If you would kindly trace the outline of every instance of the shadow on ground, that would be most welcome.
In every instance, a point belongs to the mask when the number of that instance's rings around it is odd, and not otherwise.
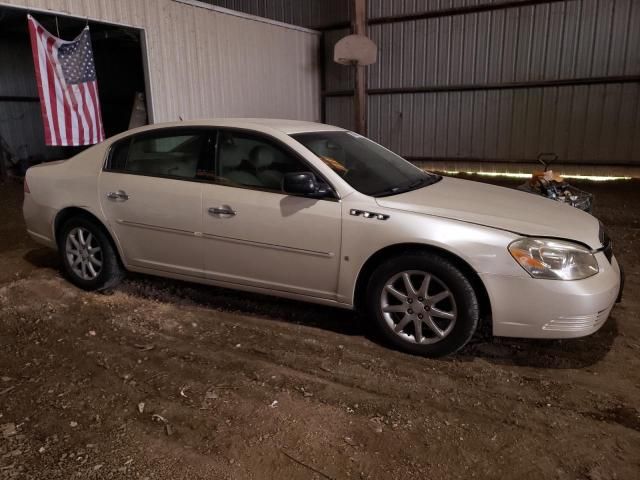
[[[308,326],[350,336],[362,336],[386,348],[393,348],[369,326],[364,318],[352,311],[262,295],[139,274],[130,273],[127,278],[117,289],[132,296],[169,304],[188,303],[197,307],[261,317],[267,321],[272,320]],[[589,367],[602,359],[609,351],[617,334],[615,311],[602,329],[591,336],[578,339],[558,340],[543,340],[500,338],[491,336],[489,328],[481,329],[471,343],[455,356],[455,360],[470,361],[479,358],[498,365],[520,366],[561,369],[572,369]],[[60,263],[55,251],[45,248],[30,250],[23,258],[35,267],[59,271]]]
[[[552,340],[520,339],[488,336],[472,340],[458,355],[459,360],[471,361],[476,358],[482,358],[489,362],[497,365],[561,369],[576,369],[590,367],[604,358],[610,351],[618,332],[614,309],[613,314],[607,321],[604,327],[594,334],[586,337],[562,340]]]

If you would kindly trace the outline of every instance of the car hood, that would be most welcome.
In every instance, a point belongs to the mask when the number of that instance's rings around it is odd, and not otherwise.
[[[376,199],[377,203],[383,207],[452,219],[500,229],[531,236],[555,237],[577,241],[596,249],[601,247],[599,236],[600,225],[597,219],[593,216],[568,205],[539,196],[516,190],[472,181],[443,177],[441,181],[426,187],[400,194]]]

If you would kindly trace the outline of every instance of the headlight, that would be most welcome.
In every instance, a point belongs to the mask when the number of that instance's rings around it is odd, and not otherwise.
[[[591,251],[580,245],[562,240],[527,238],[522,238],[511,243],[508,248],[514,258],[532,277],[536,278],[562,280],[578,280],[587,278],[599,272],[597,261]]]

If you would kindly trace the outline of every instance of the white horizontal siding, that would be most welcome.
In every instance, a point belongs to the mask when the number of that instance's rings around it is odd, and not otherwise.
[[[317,33],[284,26],[214,10],[207,5],[197,6],[171,0],[1,0],[0,6],[15,6],[61,13],[92,20],[121,24],[145,29],[154,119],[155,122],[218,116],[249,116],[287,118],[316,121],[320,119],[319,37]]]

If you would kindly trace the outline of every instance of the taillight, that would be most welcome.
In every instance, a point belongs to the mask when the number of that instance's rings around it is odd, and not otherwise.
[[[23,184],[24,182],[24,193],[30,193],[30,190],[27,181],[25,177]]]

